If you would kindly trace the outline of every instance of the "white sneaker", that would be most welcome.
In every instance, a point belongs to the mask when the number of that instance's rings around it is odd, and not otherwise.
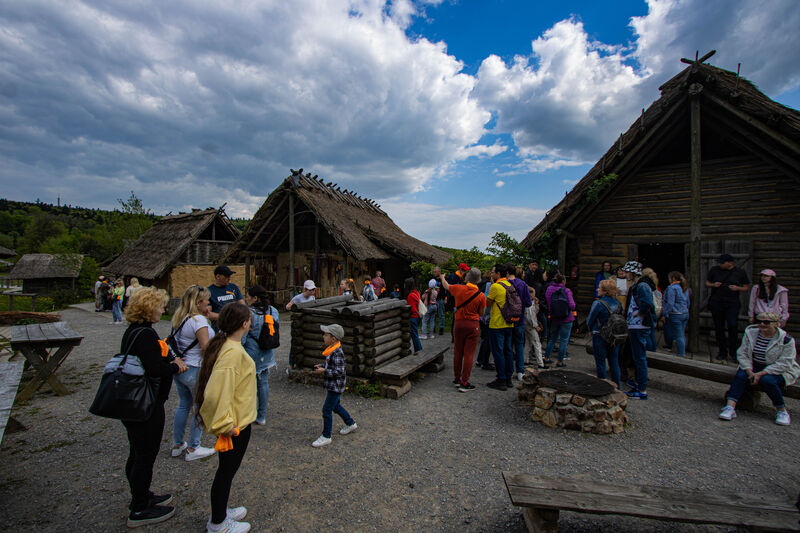
[[[177,446],[173,446],[171,450],[171,456],[174,457],[179,457],[187,447],[187,444],[184,442]]]
[[[331,440],[333,439],[325,437],[321,435],[321,436],[316,439],[311,445],[314,447],[321,447],[329,444],[333,441]]]
[[[428,339],[428,336],[427,335],[421,335],[418,337],[422,340],[424,340]]]
[[[346,425],[339,430],[339,434],[345,435],[350,433],[358,428],[358,427],[355,421],[352,425]]]
[[[786,426],[790,425],[791,420],[790,416],[788,412],[784,410],[777,412],[775,419],[775,424]]]
[[[516,374],[516,379],[521,381],[524,376],[524,374],[520,372]]]
[[[217,452],[214,448],[210,448],[199,446],[192,451],[187,452],[185,457],[186,461],[191,461],[201,459],[212,455]]]
[[[221,524],[212,524],[209,519],[207,523],[207,532],[212,533],[245,533],[249,531],[251,526],[246,522],[238,522],[227,517]]]
[[[227,508],[226,518],[230,519],[234,521],[241,521],[247,515],[247,511],[246,507],[242,506],[241,507]]]
[[[266,424],[266,419],[256,419],[255,422],[255,424],[262,426]]]
[[[731,420],[737,417],[734,407],[729,406],[725,406],[719,414],[719,418],[723,420]],[[777,418],[776,421],[777,423]]]
[[[427,338],[432,339],[433,339],[436,337],[432,334]]]

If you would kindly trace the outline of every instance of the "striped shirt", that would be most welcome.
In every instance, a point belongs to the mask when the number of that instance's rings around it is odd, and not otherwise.
[[[765,359],[766,350],[770,340],[770,338],[763,337],[759,332],[754,345],[752,356],[754,364],[758,364],[766,366],[766,357]]]

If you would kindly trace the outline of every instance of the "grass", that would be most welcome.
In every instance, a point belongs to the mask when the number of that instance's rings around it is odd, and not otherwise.
[[[361,396],[368,399],[377,399],[382,398],[381,391],[381,383],[369,383],[358,381],[356,381],[348,387],[348,392]]]
[[[49,297],[37,297],[36,308],[36,312],[50,312],[55,310],[55,306],[52,299]],[[14,296],[14,306],[16,311],[30,311],[32,298],[27,296]],[[0,311],[10,311],[10,296],[6,295],[0,294]]]

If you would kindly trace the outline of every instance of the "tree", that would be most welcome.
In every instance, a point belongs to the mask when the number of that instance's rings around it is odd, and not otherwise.
[[[486,249],[491,255],[496,256],[499,263],[506,263],[510,262],[516,265],[522,265],[527,263],[527,259],[529,254],[527,250],[521,245],[514,238],[503,232],[496,232]]]
[[[143,215],[153,215],[150,209],[145,210],[142,201],[135,194],[133,190],[131,190],[131,194],[127,200],[117,199],[117,200],[121,207],[121,211],[126,214]]]

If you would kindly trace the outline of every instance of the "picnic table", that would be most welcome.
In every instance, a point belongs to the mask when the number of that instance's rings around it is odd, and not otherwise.
[[[83,337],[70,328],[66,322],[49,323],[13,326],[12,330],[11,345],[13,349],[21,352],[38,373],[34,378],[17,397],[21,401],[27,400],[47,381],[56,393],[60,395],[70,394],[68,390],[58,379],[55,374],[56,371],[75,347],[81,343]]]
[[[22,426],[10,416],[23,370],[23,361],[17,362],[0,362],[0,443],[1,443],[8,424]]]

